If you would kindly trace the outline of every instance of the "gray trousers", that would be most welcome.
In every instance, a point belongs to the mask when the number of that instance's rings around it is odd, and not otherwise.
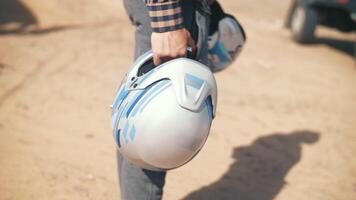
[[[117,152],[118,170],[121,194],[121,200],[158,200],[162,198],[163,188],[165,181],[166,172],[162,172],[146,170],[132,164],[123,158],[119,152]],[[206,2],[203,0],[203,4],[197,5],[192,3],[192,0],[182,0],[181,3],[183,12],[184,24],[185,28],[190,31],[193,38],[197,42],[198,50],[196,60],[206,64],[207,61],[207,54],[208,48],[207,43],[209,19],[209,11]],[[132,23],[135,27],[135,53],[134,55],[135,59],[144,53],[151,49],[150,37],[152,32],[150,25],[150,19],[148,15],[148,12],[143,0],[124,0],[124,5],[127,13]]]

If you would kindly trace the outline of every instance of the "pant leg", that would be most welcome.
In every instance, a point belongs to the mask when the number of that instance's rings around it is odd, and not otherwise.
[[[146,170],[132,164],[123,158],[121,154],[117,151],[118,169],[120,186],[121,198],[123,200],[160,200],[162,197],[166,173],[165,172],[161,172]]]
[[[161,172],[146,170],[132,164],[125,160],[119,152],[117,152],[118,169],[120,186],[122,200],[158,200],[162,198],[163,188],[165,181],[166,172]],[[135,59],[144,53],[151,49],[150,37],[152,32],[150,25],[150,20],[147,9],[143,1],[144,0],[124,0],[124,5],[128,15],[135,28],[135,48],[134,57]],[[184,22],[185,27],[190,31],[193,38],[199,43],[198,49],[200,49],[198,55],[200,61],[205,62],[207,55],[204,49],[204,43],[206,43],[206,49],[207,47],[207,33],[205,37],[199,37],[199,35],[205,36],[203,31],[207,32],[207,21],[205,16],[197,11],[193,7],[190,0],[182,0],[182,6]]]
[[[150,20],[146,6],[144,3],[144,0],[124,0],[124,6],[128,16],[129,16],[130,20],[135,27],[135,40],[134,59],[135,59],[144,53],[150,50],[151,48],[150,38],[152,31],[151,27],[150,26]]]

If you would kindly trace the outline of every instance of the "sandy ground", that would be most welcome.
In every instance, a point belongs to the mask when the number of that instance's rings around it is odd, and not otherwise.
[[[200,154],[190,163],[168,174],[165,190],[164,200],[189,199],[294,200],[356,200],[356,67],[352,52],[352,47],[355,36],[322,29],[317,32],[319,39],[315,44],[306,46],[296,44],[291,41],[289,32],[282,28],[289,1],[271,0],[245,0],[221,1],[228,11],[236,15],[245,26],[248,36],[248,42],[238,61],[226,71],[216,74],[219,91],[218,112],[212,128],[211,135]],[[0,200],[34,199],[38,200],[83,199],[119,199],[114,145],[110,130],[110,105],[121,78],[131,63],[133,47],[133,30],[119,1],[57,0],[48,1],[36,0],[1,0],[0,7]]]

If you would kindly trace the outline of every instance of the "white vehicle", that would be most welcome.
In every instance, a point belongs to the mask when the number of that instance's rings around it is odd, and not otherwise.
[[[300,43],[308,43],[313,41],[314,37],[314,33],[318,25],[324,26],[337,29],[343,32],[351,32],[356,30],[356,0],[293,0],[288,14],[286,23],[286,27],[291,29],[294,40]]]

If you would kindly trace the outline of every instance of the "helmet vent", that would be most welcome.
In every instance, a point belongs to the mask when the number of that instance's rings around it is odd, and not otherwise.
[[[141,76],[147,73],[156,67],[153,62],[153,59],[152,58],[148,60],[143,64],[142,64],[138,71],[137,76]]]

